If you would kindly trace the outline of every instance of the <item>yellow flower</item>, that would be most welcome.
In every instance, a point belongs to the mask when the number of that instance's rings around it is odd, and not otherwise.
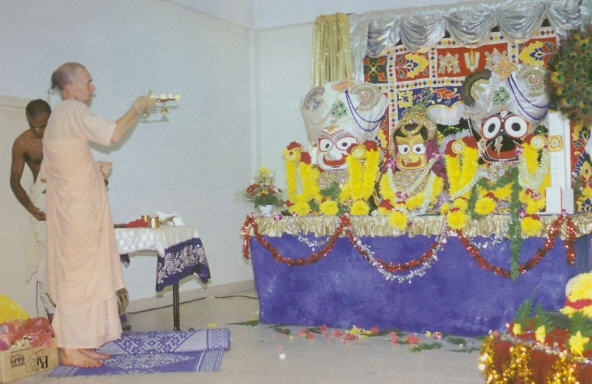
[[[406,228],[408,223],[408,220],[406,214],[400,211],[396,210],[390,214],[390,215],[388,220],[390,225],[397,229],[402,230]]]
[[[337,214],[339,210],[339,208],[337,202],[332,200],[327,200],[323,202],[322,202],[320,206],[320,210],[322,214],[333,216]]]
[[[450,207],[449,203],[444,203],[440,208],[440,213],[444,215],[448,213],[450,209]]]
[[[270,176],[272,174],[271,170],[265,167],[260,167],[258,171],[258,174],[264,177]]]
[[[544,325],[540,325],[535,331],[535,337],[538,342],[542,344],[543,343],[544,343],[546,335],[546,330]]]
[[[308,214],[310,212],[310,208],[308,203],[306,202],[299,202],[295,204],[291,206],[290,206],[289,210],[291,214],[300,216],[304,216]]]
[[[296,162],[300,161],[301,155],[301,149],[297,148],[292,148],[294,149],[285,149],[283,152],[283,156],[286,161],[291,162]]]
[[[446,215],[448,224],[449,225],[451,229],[460,229],[464,228],[468,220],[468,216],[466,213],[461,210],[456,210],[450,212]]]
[[[536,236],[540,231],[542,227],[542,223],[539,219],[531,217],[532,216],[526,216],[528,217],[524,217],[521,221],[521,227],[522,231],[525,235],[530,237],[532,236]]]
[[[420,192],[408,198],[405,203],[408,210],[413,210],[420,207],[423,203],[424,199],[424,192]]]
[[[466,199],[462,198],[459,198],[455,199],[452,205],[455,207],[460,209],[464,211],[465,210],[466,210],[468,206],[468,202]]]
[[[592,272],[586,272],[578,275],[568,283],[569,291],[567,294],[569,300],[575,302],[579,300],[588,299],[592,298]],[[559,311],[571,317],[574,313],[578,312],[588,317],[592,317],[592,304],[576,310],[573,306],[566,306]]]
[[[368,215],[369,211],[369,207],[365,201],[360,200],[353,202],[351,209],[351,214],[354,215]]]
[[[515,323],[514,322],[512,331],[514,335],[518,336],[518,335],[522,334],[522,327],[520,323]]]
[[[475,212],[479,214],[480,215],[486,215],[492,213],[495,209],[497,205],[496,201],[490,197],[486,196],[477,200],[475,204]]]
[[[378,207],[377,209],[378,213],[384,216],[388,215],[390,212],[390,210],[384,207]]]
[[[584,348],[586,344],[589,340],[589,338],[584,337],[581,332],[582,331],[578,331],[575,335],[570,336],[568,341],[569,347],[571,352],[576,355],[580,355],[584,352]]]

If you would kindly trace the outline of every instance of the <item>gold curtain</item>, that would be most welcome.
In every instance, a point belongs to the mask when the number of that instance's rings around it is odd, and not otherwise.
[[[334,15],[322,15],[317,17],[315,21],[313,36],[313,53],[312,88],[329,81],[335,81],[348,78],[353,80],[353,60],[350,36],[348,16],[343,13],[338,13]]]

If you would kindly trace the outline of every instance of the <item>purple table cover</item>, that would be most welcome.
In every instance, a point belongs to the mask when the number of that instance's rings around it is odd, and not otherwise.
[[[457,237],[450,237],[438,253],[437,258],[422,276],[416,276],[404,282],[389,281],[357,252],[347,238],[338,238],[334,247],[323,259],[310,265],[290,266],[274,260],[270,252],[253,239],[250,246],[255,282],[260,304],[260,321],[264,323],[345,328],[356,326],[366,328],[377,326],[381,329],[398,329],[415,332],[438,331],[445,333],[468,336],[486,335],[489,330],[504,329],[506,323],[512,320],[520,304],[530,297],[536,307],[539,303],[544,310],[557,310],[564,306],[565,296],[564,289],[568,280],[578,273],[589,271],[591,266],[590,234],[576,240],[576,265],[569,265],[566,261],[565,242],[559,239],[537,266],[513,280],[495,274],[482,268],[470,255]],[[361,237],[361,242],[372,249],[376,257],[392,263],[399,263],[419,258],[436,237],[418,235],[413,237]],[[295,258],[307,257],[312,252],[308,245],[321,242],[326,239],[307,236],[309,241],[304,242],[296,236],[285,234],[281,237],[265,237],[284,257]],[[471,239],[476,243],[492,243],[487,248],[481,249],[481,253],[491,264],[510,270],[510,248],[507,239],[496,243],[487,238],[478,237]],[[521,263],[530,258],[544,245],[544,238],[528,238],[523,241]]]
[[[203,245],[200,238],[193,238],[186,241],[181,242],[165,249],[165,256],[158,255],[156,274],[156,291],[160,291],[166,287],[177,283],[184,277],[194,274],[205,284],[210,278],[210,272]]]

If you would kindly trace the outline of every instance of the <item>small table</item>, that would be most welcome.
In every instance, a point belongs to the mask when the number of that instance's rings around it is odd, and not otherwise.
[[[196,228],[189,226],[167,226],[158,228],[115,228],[115,235],[118,243],[119,253],[123,255],[140,251],[157,251],[156,282],[156,291],[160,291],[166,287],[172,285],[173,293],[173,304],[174,330],[180,330],[179,299],[179,280],[194,273],[204,284],[210,279],[210,272],[204,249]]]

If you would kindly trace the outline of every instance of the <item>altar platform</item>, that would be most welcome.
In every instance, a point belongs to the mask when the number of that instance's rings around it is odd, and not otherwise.
[[[389,226],[385,217],[354,216],[330,217],[248,217],[243,226],[243,253],[251,257],[260,305],[260,321],[264,323],[349,328],[355,325],[362,328],[398,329],[415,332],[435,331],[466,336],[486,335],[491,330],[504,329],[506,323],[512,320],[520,304],[530,297],[534,306],[540,304],[544,310],[553,311],[563,307],[565,299],[564,289],[568,280],[578,273],[591,271],[591,220],[589,215],[544,216],[540,237],[523,238],[518,277],[510,278],[510,243],[506,232],[508,216],[494,215],[468,225],[463,234],[448,230],[442,216],[419,217],[404,233]]]

